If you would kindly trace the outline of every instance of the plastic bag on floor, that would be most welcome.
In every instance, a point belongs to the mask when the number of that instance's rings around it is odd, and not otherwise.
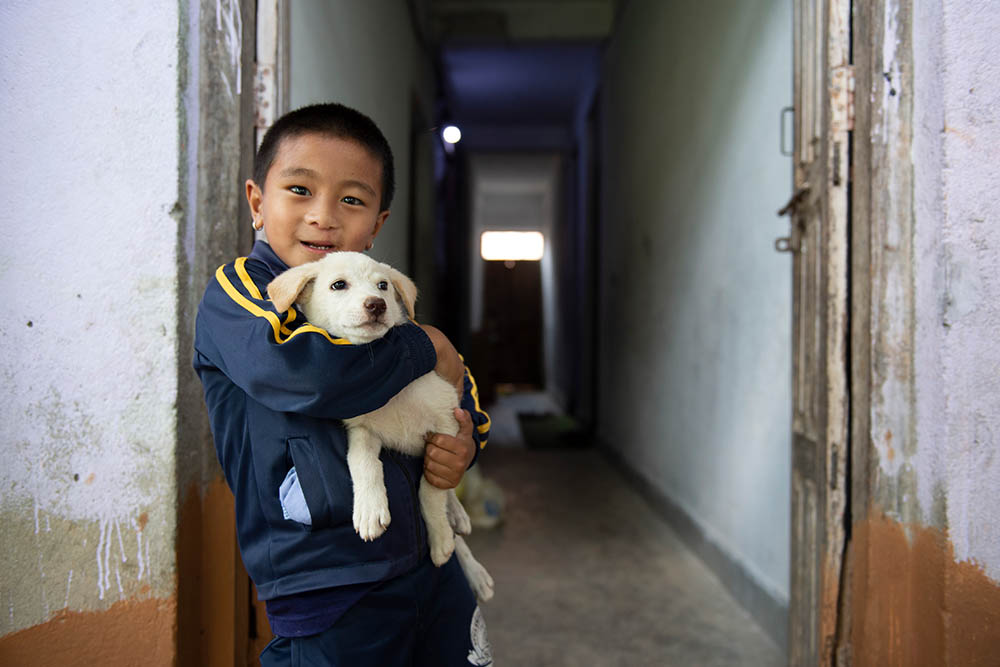
[[[466,472],[456,492],[470,518],[473,528],[480,529],[491,529],[503,520],[504,498],[503,491],[496,482],[483,476],[479,465]]]

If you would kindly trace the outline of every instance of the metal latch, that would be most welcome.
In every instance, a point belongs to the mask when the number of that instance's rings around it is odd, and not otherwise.
[[[810,187],[808,183],[804,183],[802,187],[798,188],[787,203],[777,213],[778,216],[783,216],[793,212],[802,201],[806,197],[810,191]]]

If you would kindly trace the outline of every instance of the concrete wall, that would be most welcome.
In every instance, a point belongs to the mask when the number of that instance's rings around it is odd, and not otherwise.
[[[416,37],[407,3],[394,0],[331,3],[324,0],[290,2],[291,25],[290,84],[291,109],[313,103],[333,101],[358,109],[372,118],[387,137],[394,153],[397,187],[389,219],[376,241],[372,256],[405,270],[408,256],[407,228],[410,214],[410,184],[408,174],[410,159],[411,102],[415,92],[430,124],[434,122],[434,81],[429,58]]]
[[[1000,43],[994,38],[1000,29],[1000,8],[985,0],[956,0],[936,6],[920,3],[914,15],[913,38],[915,83],[913,164],[915,169],[916,342],[917,450],[892,461],[882,458],[887,473],[912,464],[918,477],[916,490],[925,523],[933,523],[934,495],[943,494],[947,499],[943,520],[959,561],[977,561],[991,578],[1000,582],[1000,512],[992,500],[1000,496],[1000,462],[995,455],[1000,439],[1000,274],[1000,124]]]
[[[870,293],[870,307],[854,312],[855,404],[855,461],[852,539],[847,560],[852,615],[849,643],[856,664],[986,665],[995,663],[1000,639],[1000,463],[996,456],[1000,426],[1000,346],[996,345],[1000,322],[1000,198],[995,185],[1000,177],[1000,138],[996,110],[1000,105],[1000,46],[994,36],[1000,28],[1000,10],[986,0],[947,0],[930,4],[880,0],[859,12],[859,127],[863,149],[854,171],[867,181],[855,205],[855,277]]]
[[[601,266],[599,434],[649,488],[664,498],[696,532],[779,608],[787,603],[789,569],[791,278],[789,258],[773,251],[774,238],[788,234],[788,222],[775,214],[791,193],[791,165],[779,152],[779,111],[791,102],[791,3],[784,1],[681,3],[635,0],[627,5],[607,54],[602,92],[604,119]]]
[[[238,208],[252,140],[252,54],[241,47],[254,33],[249,0],[205,0],[199,3],[155,2],[138,9],[108,2],[77,9],[58,2],[6,3],[0,11],[0,28],[9,37],[0,59],[7,94],[3,96],[4,198],[3,227],[8,234],[0,258],[6,318],[0,326],[5,352],[0,365],[9,393],[0,410],[0,510],[2,514],[0,662],[7,664],[179,664],[244,662],[248,633],[234,607],[247,589],[236,562],[231,501],[215,461],[199,384],[191,368],[194,311],[213,268],[249,246],[249,225],[239,223]]]
[[[0,144],[4,147],[2,227],[6,235],[0,253],[4,319],[0,323],[4,351],[0,364],[7,396],[0,406],[0,504],[2,580],[0,633],[8,635],[60,616],[67,625],[67,614],[115,608],[149,633],[131,641],[153,663],[170,659],[176,570],[175,405],[178,363],[177,334],[177,270],[178,212],[182,202],[178,70],[182,65],[178,45],[179,8],[176,2],[146,3],[142,11],[118,2],[78,5],[58,2],[16,2],[0,7],[0,30],[6,35],[0,65],[5,92],[0,101]]]

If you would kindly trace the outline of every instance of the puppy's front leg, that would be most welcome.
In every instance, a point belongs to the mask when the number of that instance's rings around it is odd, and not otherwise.
[[[356,531],[363,540],[370,541],[380,537],[389,525],[391,518],[389,511],[382,464],[379,458],[381,443],[370,431],[362,427],[348,428],[348,447],[347,460],[353,486],[354,503],[353,512],[353,524]]]
[[[421,510],[427,529],[432,561],[437,566],[443,565],[451,556],[455,549],[454,532],[449,522],[447,514],[448,491],[433,486],[426,478],[422,476],[419,491]]]

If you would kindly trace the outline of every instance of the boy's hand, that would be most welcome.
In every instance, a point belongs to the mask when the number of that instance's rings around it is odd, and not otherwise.
[[[437,357],[437,361],[434,371],[455,387],[460,396],[464,391],[464,383],[465,367],[456,349],[441,331],[430,325],[419,325],[429,337],[434,347]]]
[[[459,432],[454,436],[438,433],[427,434],[424,462],[424,475],[433,486],[443,489],[452,489],[458,485],[475,454],[475,442],[472,436],[473,424],[470,414],[461,408],[455,408],[454,414],[459,424]]]

